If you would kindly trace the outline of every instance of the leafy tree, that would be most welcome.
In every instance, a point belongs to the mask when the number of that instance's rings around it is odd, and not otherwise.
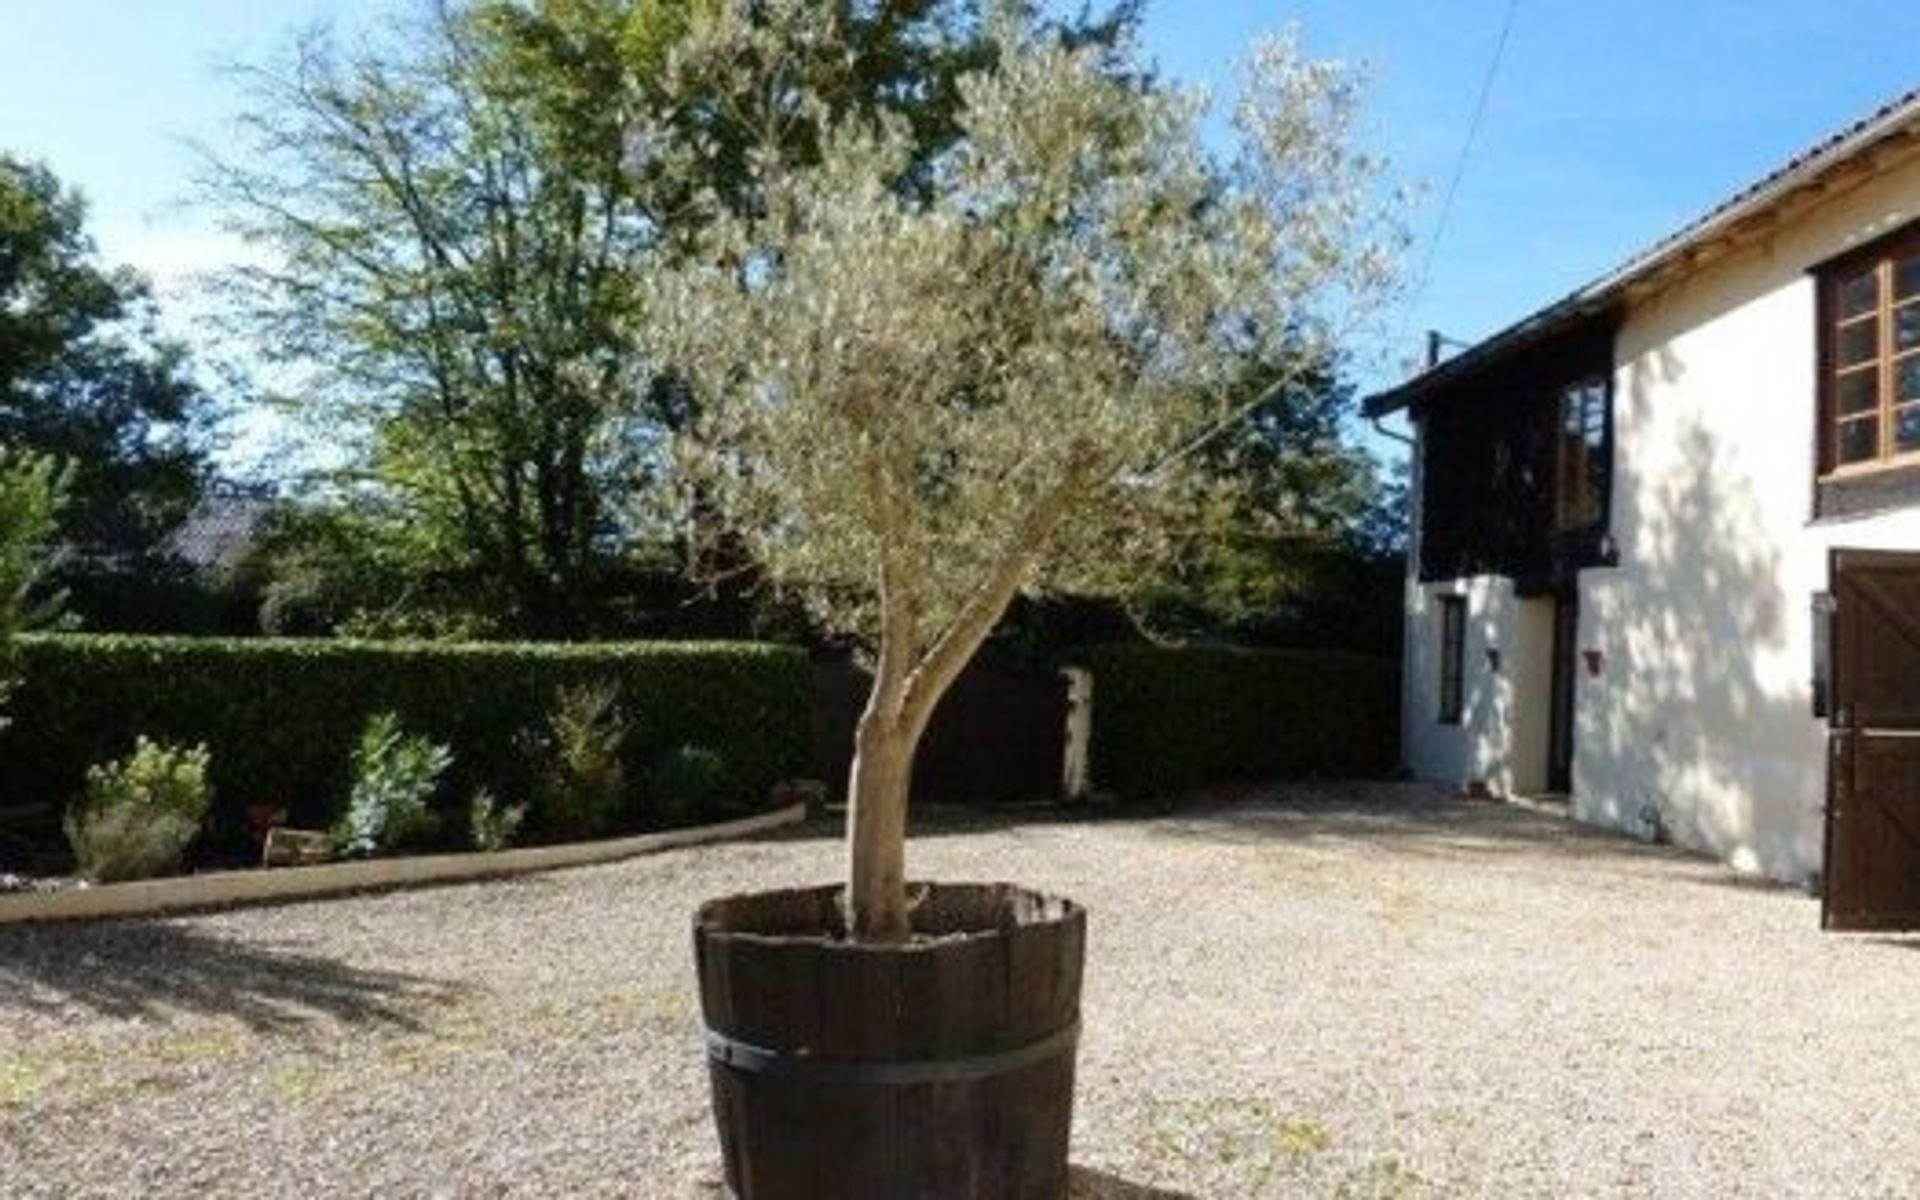
[[[300,38],[283,62],[240,72],[249,93],[241,153],[209,164],[208,193],[263,258],[230,279],[238,311],[259,346],[311,373],[292,410],[351,454],[350,478],[385,493],[374,512],[414,527],[421,575],[468,574],[508,598],[508,623],[528,632],[574,632],[582,583],[621,542],[633,495],[654,480],[663,435],[686,421],[693,396],[667,375],[631,405],[624,377],[640,274],[698,232],[704,194],[752,204],[749,153],[783,102],[731,86],[742,74],[666,70],[679,44],[718,0],[431,0],[382,44],[345,51],[322,32]],[[815,7],[836,17],[790,50],[804,58],[807,87],[837,111],[888,111],[904,121],[923,161],[953,138],[954,80],[986,53],[978,0],[873,0]],[[700,141],[704,154],[670,162],[643,152],[650,130]],[[1100,41],[1131,19],[1127,10],[1062,26],[1063,35]],[[818,126],[786,122],[779,132],[789,158],[808,157]],[[777,11],[752,5],[749,20],[776,21]]]
[[[1252,644],[1303,644],[1394,652],[1399,636],[1401,530],[1395,481],[1349,431],[1357,410],[1353,388],[1341,378],[1335,358],[1295,363],[1248,362],[1234,392],[1252,402],[1245,420],[1200,453],[1202,466],[1238,483],[1236,509],[1197,554],[1148,579],[1131,601],[1136,614],[1149,630],[1182,637],[1221,638]]]
[[[1256,50],[1233,119],[1235,153],[1207,149],[1204,99],[1119,78],[1090,50],[1069,48],[1013,17],[997,24],[995,66],[960,82],[959,138],[915,188],[899,186],[917,169],[912,132],[898,120],[832,119],[830,102],[791,82],[792,40],[725,9],[695,31],[679,53],[738,72],[741,88],[766,87],[824,130],[817,164],[794,164],[777,137],[754,148],[755,204],[742,213],[713,196],[699,254],[650,280],[646,349],[691,380],[704,405],[675,452],[684,488],[714,509],[776,583],[802,593],[826,628],[863,638],[875,653],[875,685],[858,728],[850,792],[848,913],[855,938],[897,940],[909,932],[904,840],[912,757],[935,707],[1020,591],[1112,592],[1185,553],[1240,502],[1237,482],[1199,461],[1264,396],[1243,396],[1246,362],[1324,362],[1338,328],[1333,314],[1367,305],[1387,283],[1395,238],[1373,202],[1376,165],[1350,145],[1359,87],[1350,70],[1307,60],[1286,40]],[[825,26],[800,0],[771,4],[803,29]]]
[[[618,124],[623,102],[617,48],[584,20],[608,5],[567,5],[584,16],[577,43],[554,46],[543,65],[530,48],[507,42],[506,5],[427,7],[408,36],[389,46],[344,54],[322,33],[306,35],[283,64],[243,72],[250,92],[244,153],[212,166],[208,185],[236,230],[263,249],[263,264],[239,269],[228,282],[256,340],[269,353],[313,372],[293,413],[356,453],[349,479],[368,480],[385,495],[373,511],[418,530],[422,575],[484,564],[533,628],[558,622],[569,583],[607,535],[618,500],[600,485],[634,473],[615,399],[621,352],[616,323],[631,313],[631,285],[624,266],[650,238],[621,178]],[[578,121],[577,93],[603,94],[605,117]]]
[[[54,623],[59,617],[63,598],[56,592],[49,594],[46,584],[51,548],[63,496],[64,478],[49,458],[0,453],[0,730],[6,726],[4,707],[21,674],[16,641],[19,635]]]
[[[272,635],[347,635],[365,637],[471,641],[498,635],[512,603],[498,588],[498,581],[479,577],[457,552],[435,540],[436,529],[405,522],[380,501],[362,500],[352,504],[284,504],[267,522],[241,573],[261,579],[258,618],[260,630]]]
[[[71,467],[71,486],[59,529],[61,537],[88,558],[146,553],[190,510],[206,476],[206,440],[214,414],[210,400],[190,381],[181,348],[154,336],[152,303],[145,283],[131,271],[103,269],[84,230],[85,204],[44,166],[0,154],[0,446],[53,456]]]

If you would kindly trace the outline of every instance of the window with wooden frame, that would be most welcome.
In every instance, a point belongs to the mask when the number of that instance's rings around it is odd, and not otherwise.
[[[1563,533],[1587,531],[1605,523],[1610,471],[1610,391],[1605,378],[1590,378],[1567,386],[1559,392],[1555,445],[1555,531]]]
[[[1466,611],[1465,597],[1444,596],[1439,598],[1440,648],[1440,673],[1439,720],[1441,724],[1458,725],[1462,721],[1464,702],[1464,674]]]
[[[1920,231],[1909,231],[1867,252],[1841,261],[1821,273],[1821,474],[1849,473],[1920,460]]]

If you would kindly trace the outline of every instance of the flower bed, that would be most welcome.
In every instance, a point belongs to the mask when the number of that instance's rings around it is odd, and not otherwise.
[[[0,755],[0,868],[65,867],[62,819],[85,787],[87,769],[128,756],[140,735],[183,748],[206,747],[210,808],[192,860],[197,866],[254,860],[260,831],[248,813],[268,810],[300,829],[333,830],[348,812],[359,770],[354,750],[374,718],[391,712],[396,728],[445,749],[449,760],[433,782],[416,843],[444,848],[467,844],[479,791],[500,808],[527,805],[526,840],[555,841],[632,833],[720,819],[760,809],[774,783],[808,773],[809,681],[805,655],[791,648],[747,644],[465,645],[73,636],[23,638],[24,677]],[[552,778],[560,753],[555,725],[565,694],[592,689],[611,695],[620,724],[599,782],[609,799],[571,828]]]

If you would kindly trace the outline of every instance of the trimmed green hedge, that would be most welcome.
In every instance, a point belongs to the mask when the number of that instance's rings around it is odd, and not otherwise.
[[[54,635],[23,639],[25,681],[10,706],[14,726],[0,735],[0,810],[57,810],[79,791],[86,766],[126,755],[138,735],[210,746],[215,800],[210,827],[214,844],[232,846],[242,837],[249,804],[286,806],[295,825],[328,829],[348,797],[350,748],[368,716],[391,708],[408,728],[449,744],[456,756],[443,801],[461,810],[474,789],[485,784],[504,801],[528,798],[534,769],[522,745],[522,732],[544,723],[558,687],[603,681],[616,684],[631,725],[629,778],[638,779],[683,744],[709,747],[724,757],[733,804],[756,807],[776,781],[806,774],[810,759],[810,674],[804,652],[786,647],[716,643],[481,645]]]
[[[1399,688],[1396,661],[1344,653],[1127,646],[1086,649],[1071,657],[1094,674],[1094,711],[1090,769],[1094,787],[1134,800],[1174,796],[1183,790],[1220,782],[1312,778],[1377,778],[1392,775],[1398,767]]]

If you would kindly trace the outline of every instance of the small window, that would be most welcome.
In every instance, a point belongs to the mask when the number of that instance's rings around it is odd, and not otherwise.
[[[1443,724],[1456,725],[1461,724],[1464,704],[1464,682],[1463,673],[1465,650],[1466,603],[1462,596],[1445,596],[1440,598],[1439,614],[1441,639],[1439,721]]]
[[[1565,388],[1560,394],[1556,438],[1555,529],[1563,533],[1587,531],[1605,524],[1609,470],[1610,411],[1608,385],[1604,379],[1590,379]]]
[[[1871,468],[1920,457],[1920,242],[1908,234],[1888,247],[1825,272],[1820,334],[1822,349],[1821,464],[1823,473]]]

